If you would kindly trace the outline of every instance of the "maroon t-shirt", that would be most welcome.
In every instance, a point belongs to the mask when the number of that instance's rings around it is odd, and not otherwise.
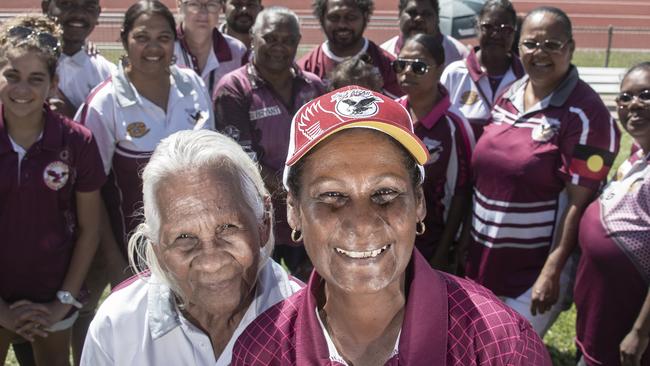
[[[404,318],[398,345],[398,352],[385,365],[533,365],[540,366],[551,365],[550,357],[544,345],[526,320],[505,305],[488,290],[473,283],[432,269],[419,252],[415,251],[406,273],[410,280]],[[330,357],[328,347],[316,313],[317,302],[316,297],[322,290],[322,278],[314,271],[307,287],[263,313],[242,333],[233,350],[232,365],[260,366],[265,365],[342,365]]]
[[[450,102],[448,92],[440,84],[439,88],[443,97],[423,119],[415,123],[415,133],[423,142],[429,151],[430,157],[424,166],[425,176],[423,187],[427,211],[424,221],[427,229],[423,234],[416,237],[416,245],[425,258],[430,259],[434,254],[443,231],[453,196],[457,194],[469,193],[471,189],[470,172],[471,151],[474,143],[473,133],[467,120],[450,110]],[[408,99],[405,95],[397,101],[408,109]]]
[[[295,76],[293,82],[292,105],[285,105],[277,94],[258,73],[252,62],[224,76],[217,86],[215,93],[215,129],[235,139],[252,158],[271,171],[280,179],[284,168],[289,144],[291,120],[295,112],[307,102],[325,93],[325,88],[321,80],[315,75],[295,67]],[[272,192],[275,217],[274,231],[277,244],[291,244],[289,227],[287,222],[285,197],[278,192]]]
[[[391,54],[381,48],[373,42],[368,40],[368,46],[365,53],[371,57],[373,64],[377,67],[381,74],[384,81],[383,89],[385,93],[394,98],[402,96],[404,93],[399,86],[396,75],[391,66],[391,62],[395,59]],[[337,66],[339,62],[329,57],[323,49],[323,44],[321,44],[298,60],[297,64],[304,70],[315,74],[325,81],[329,73]]]
[[[0,110],[0,239],[0,298],[9,303],[24,299],[36,302],[47,302],[53,300],[65,277],[75,244],[77,224],[75,192],[94,192],[101,187],[105,180],[101,158],[94,140],[89,130],[73,121],[44,108],[45,120],[42,138],[30,147],[19,165],[18,156],[13,147]]]

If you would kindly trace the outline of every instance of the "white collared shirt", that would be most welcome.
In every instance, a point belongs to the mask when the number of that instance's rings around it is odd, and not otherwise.
[[[63,54],[59,57],[57,64],[58,87],[76,109],[82,104],[93,89],[111,75],[112,72],[116,70],[116,66],[101,55],[89,56],[84,48],[71,56]]]
[[[170,87],[167,108],[164,110],[141,95],[127,78],[122,66],[107,80],[95,89],[84,104],[78,111],[74,119],[89,128],[95,137],[107,175],[111,168],[114,154],[118,154],[128,159],[147,157],[153,152],[160,140],[178,131],[205,128],[214,130],[214,118],[211,99],[208,95],[202,80],[190,69],[179,68],[173,65],[170,68]]]
[[[302,285],[290,278],[280,265],[269,259],[260,272],[257,281],[256,295],[222,353],[215,359],[210,337],[189,321],[177,310],[171,290],[153,277],[141,278],[111,294],[101,306],[91,324],[85,342],[81,362],[85,366],[124,365],[175,365],[209,365],[224,366],[230,364],[234,344],[241,333],[257,316],[273,305],[281,301],[300,289]]]

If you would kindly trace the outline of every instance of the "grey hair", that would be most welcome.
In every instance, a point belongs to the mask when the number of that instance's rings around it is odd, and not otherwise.
[[[290,21],[300,35],[300,21],[296,13],[289,9],[285,7],[279,6],[270,6],[272,7],[265,8],[258,14],[253,25],[250,30],[251,34],[258,34],[265,23],[271,18],[277,17],[290,19]]]
[[[146,266],[154,276],[180,295],[179,288],[173,279],[161,266],[154,251],[154,245],[160,244],[160,213],[156,195],[158,188],[167,179],[176,175],[203,169],[226,169],[239,179],[245,202],[252,210],[258,223],[269,222],[269,236],[267,241],[260,249],[259,272],[271,255],[274,246],[273,227],[273,209],[269,199],[270,195],[263,182],[259,168],[235,140],[216,132],[207,130],[187,130],[174,133],[159,143],[142,173],[144,219],[129,239],[128,248],[129,262],[137,273]]]

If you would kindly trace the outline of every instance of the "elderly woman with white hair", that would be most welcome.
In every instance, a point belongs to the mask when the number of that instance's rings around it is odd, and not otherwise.
[[[235,141],[212,131],[181,131],[161,141],[143,172],[144,221],[130,240],[131,265],[149,269],[118,288],[103,303],[90,327],[82,355],[81,365],[230,365],[233,344],[245,327],[263,311],[292,294],[300,288],[279,265],[269,258],[274,244],[272,229],[273,218],[271,201],[256,165]]]

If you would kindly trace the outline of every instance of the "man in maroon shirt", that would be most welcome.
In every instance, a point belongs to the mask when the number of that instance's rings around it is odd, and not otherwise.
[[[368,23],[374,7],[373,0],[315,0],[314,5],[314,14],[319,20],[327,40],[300,59],[297,64],[304,70],[311,72],[326,80],[329,72],[346,58],[365,54],[370,56],[371,61],[379,70],[384,80],[383,93],[392,97],[397,97],[404,95],[397,82],[396,76],[389,63],[395,58],[362,35]]]
[[[261,165],[263,178],[267,187],[272,194],[275,211],[274,233],[276,241],[274,257],[278,262],[282,259],[292,272],[300,276],[301,266],[307,257],[302,247],[288,246],[291,242],[286,217],[285,203],[279,178],[283,169],[289,143],[289,129],[292,115],[305,103],[323,93],[324,87],[320,79],[314,74],[300,70],[294,63],[295,56],[300,38],[299,24],[296,15],[288,9],[279,7],[270,7],[259,14],[252,31],[254,49],[252,62],[224,76],[218,85],[215,94],[215,117],[217,130],[233,138]]]

